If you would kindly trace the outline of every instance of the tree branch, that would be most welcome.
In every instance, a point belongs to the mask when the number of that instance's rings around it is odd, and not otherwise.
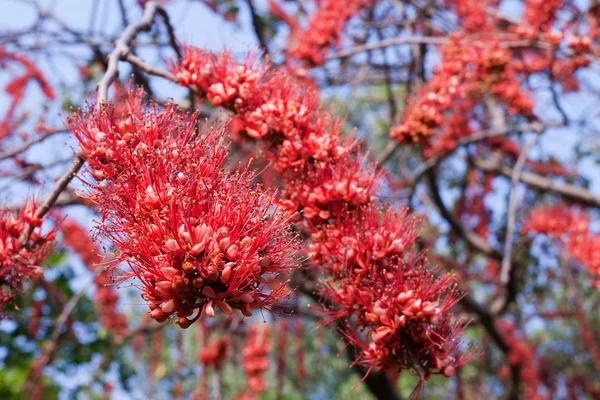
[[[146,5],[141,19],[135,23],[131,24],[127,27],[116,41],[114,50],[108,55],[108,65],[105,73],[103,77],[99,82],[97,86],[98,92],[97,101],[98,99],[98,107],[107,100],[108,88],[113,81],[118,77],[118,62],[130,52],[130,45],[133,40],[140,32],[150,30],[154,19],[160,8],[158,1],[149,1]]]
[[[36,218],[40,219],[44,217],[56,202],[60,195],[67,187],[71,181],[77,174],[85,162],[83,155],[78,148],[75,153],[75,157],[72,162],[69,168],[59,179],[56,183],[53,189],[42,205],[37,209]]]
[[[65,132],[63,131],[47,131],[42,135],[25,143],[24,143],[17,147],[13,149],[8,150],[4,153],[0,153],[0,161],[10,158],[14,157],[19,154],[27,150],[34,145],[43,141],[47,138],[51,136],[60,132]]]
[[[177,40],[174,29],[171,23],[168,15],[166,11],[162,7],[158,7],[157,12],[162,18],[165,24],[169,38],[169,43],[171,47],[177,55],[178,60],[180,60],[182,56],[182,52]]]
[[[408,37],[398,37],[379,41],[372,43],[368,43],[340,51],[333,54],[326,59],[328,61],[336,59],[348,57],[363,52],[397,45],[412,44],[429,44],[438,45],[446,43],[448,39],[435,37],[427,37],[412,36]]]
[[[151,75],[158,76],[164,78],[173,82],[176,82],[176,76],[173,74],[167,71],[147,65],[143,60],[135,55],[131,52],[128,52],[123,58],[123,60],[131,64],[135,68]]]
[[[509,200],[507,210],[507,224],[505,240],[500,273],[500,283],[506,288],[506,292],[510,291],[511,280],[515,279],[515,274],[511,273],[512,265],[512,260],[513,238],[515,232],[517,205],[517,192],[518,184],[521,178],[521,174],[527,158],[528,153],[541,137],[543,130],[539,130],[534,138],[525,144],[521,151],[514,168],[511,178],[511,188],[509,196]],[[498,302],[498,308],[503,310],[504,306],[502,303]],[[503,297],[508,299],[508,295],[504,294]]]
[[[533,173],[525,171],[521,173],[521,182],[541,191],[553,192],[569,200],[575,201],[584,205],[600,208],[600,197],[598,197],[585,188],[566,183],[558,183],[546,177]],[[513,169],[502,164],[500,159],[485,160],[480,158],[472,158],[470,162],[477,168],[488,173],[499,174],[510,178],[513,173]]]
[[[600,375],[600,348],[594,336],[593,330],[586,317],[583,298],[575,280],[569,264],[567,255],[564,252],[560,254],[559,261],[560,266],[563,272],[569,295],[574,303],[574,312],[580,328],[583,340],[590,354],[591,359],[596,370]]]
[[[418,167],[409,182],[412,185],[422,178],[427,172],[435,167],[443,160],[451,155],[460,148],[472,144],[489,139],[507,136],[513,134],[520,134],[549,128],[563,126],[562,122],[546,123],[532,122],[534,123],[526,123],[514,128],[495,128],[481,131],[459,139],[454,147],[446,152],[437,154],[429,158]],[[383,151],[377,163],[381,165],[385,164],[393,154],[402,144],[395,142],[390,142]]]
[[[267,55],[269,54],[269,50],[265,36],[264,32],[265,28],[264,24],[261,20],[259,16],[256,12],[254,5],[253,0],[247,0],[247,4],[248,4],[252,19],[252,24],[260,46],[262,51]]]

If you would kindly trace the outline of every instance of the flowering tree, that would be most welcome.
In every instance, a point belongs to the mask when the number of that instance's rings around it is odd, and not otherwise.
[[[600,5],[556,0],[495,1],[461,0],[427,1],[376,0],[261,1],[247,0],[157,1],[91,0],[80,7],[91,15],[89,27],[79,28],[61,2],[22,2],[20,15],[31,15],[34,24],[0,30],[0,74],[5,91],[0,116],[0,159],[2,196],[0,215],[0,392],[3,398],[192,398],[196,399],[321,398],[437,398],[578,399],[600,397],[600,318],[594,310],[600,298],[600,240],[596,218],[600,204],[596,102],[600,37]],[[203,20],[254,35],[255,48],[209,50],[206,42],[194,40],[173,15],[189,15],[199,9]]]

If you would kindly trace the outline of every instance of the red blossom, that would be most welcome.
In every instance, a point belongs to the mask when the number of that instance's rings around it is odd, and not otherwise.
[[[584,267],[593,277],[594,283],[600,288],[600,234],[589,232],[590,216],[586,213],[576,209],[566,207],[562,205],[554,205],[556,206],[539,207],[532,211],[527,222],[524,226],[524,230],[547,235],[561,239],[568,253],[573,259]]]
[[[597,234],[574,235],[570,237],[567,243],[567,249],[570,255],[586,269],[593,277],[596,287],[600,288],[600,234],[596,233]]]
[[[302,211],[303,227],[311,236],[312,260],[329,279],[322,292],[334,304],[328,309],[333,315],[329,320],[345,317],[357,319],[360,327],[370,330],[365,342],[351,328],[345,333],[349,341],[363,349],[359,362],[365,362],[374,367],[427,369],[427,373],[444,373],[449,376],[454,368],[467,361],[470,355],[461,356],[458,337],[462,324],[453,324],[448,310],[459,298],[450,277],[435,278],[426,266],[421,255],[413,255],[405,261],[403,256],[418,234],[413,222],[403,213],[397,214],[375,204],[379,175],[364,159],[352,138],[342,136],[342,125],[332,114],[321,106],[316,92],[302,88],[297,79],[282,72],[273,72],[268,65],[253,63],[236,64],[228,54],[214,55],[192,47],[186,50],[182,64],[172,66],[181,84],[194,88],[210,100],[215,88],[227,90],[218,98],[218,104],[232,110],[250,138],[262,139],[267,145],[267,156],[286,183],[282,203],[290,211]],[[385,295],[396,300],[402,291],[407,293],[400,304],[392,303],[387,311],[391,314],[401,309],[420,317],[405,317],[407,326],[389,328],[367,316],[373,304],[387,285],[392,292]],[[253,76],[250,92],[239,91],[238,67],[244,76]],[[405,349],[409,347],[412,353],[409,359]],[[229,84],[231,75],[235,84]]]
[[[570,233],[588,232],[589,218],[586,214],[573,210],[561,205],[555,206],[539,207],[532,211],[524,228],[526,230],[558,237]]]
[[[556,20],[558,11],[564,7],[564,3],[563,0],[526,0],[525,2],[524,19],[532,30],[538,32],[545,32],[550,29]]]
[[[261,327],[257,325],[253,325],[248,331],[246,341],[242,350],[242,366],[247,378],[247,389],[245,390],[242,398],[253,398],[266,390],[265,384],[264,375],[269,368],[270,361],[269,356],[271,349],[271,341],[269,337],[270,330],[267,326]]]
[[[7,305],[12,304],[13,299],[23,288],[23,283],[27,280],[35,280],[43,277],[43,270],[40,264],[52,249],[52,243],[56,234],[55,229],[42,234],[42,220],[36,217],[37,206],[34,201],[28,200],[21,210],[20,214],[16,214],[6,209],[0,209],[0,312],[4,311]]]
[[[286,199],[282,204],[290,211],[304,210],[306,218],[329,219],[329,208],[339,205],[340,201],[352,203],[354,207],[370,202],[374,193],[377,174],[364,163],[358,153],[355,142],[341,137],[342,125],[340,120],[321,107],[317,92],[300,87],[297,79],[282,72],[271,71],[268,65],[255,62],[251,55],[243,64],[238,64],[228,52],[215,55],[193,47],[187,47],[180,67],[174,64],[173,68],[181,85],[191,85],[202,91],[213,104],[227,107],[236,113],[238,122],[244,125],[246,134],[251,138],[264,140],[270,143],[268,156],[274,167],[293,188],[286,189],[282,195]]]
[[[465,129],[461,132],[460,127],[468,126],[467,121],[455,121],[446,116],[451,112],[460,115],[468,115],[477,103],[472,100],[479,100],[489,93],[504,104],[510,113],[524,115],[529,118],[533,118],[533,105],[528,93],[522,90],[519,77],[511,63],[512,55],[509,49],[502,47],[500,40],[490,39],[478,41],[473,38],[458,34],[449,38],[449,42],[441,47],[441,62],[433,76],[403,117],[403,122],[391,130],[391,137],[402,143],[418,143],[423,144],[426,156],[430,156],[441,149],[452,149],[458,137],[468,135],[471,129]],[[449,132],[457,132],[453,135],[437,136],[437,132],[446,122],[450,121]],[[457,129],[451,125],[460,122]],[[450,139],[450,145],[442,143]]]
[[[231,342],[228,337],[222,336],[212,342],[198,351],[198,360],[203,364],[207,366],[211,367],[215,369],[219,369],[224,364],[228,357],[230,352],[231,346]]]
[[[514,325],[501,319],[497,324],[502,333],[506,337],[506,341],[509,348],[507,355],[507,360],[509,365],[499,370],[500,377],[507,377],[509,366],[516,366],[520,368],[520,377],[525,386],[524,394],[524,398],[528,400],[538,400],[549,399],[550,397],[544,396],[540,390],[542,384],[541,371],[543,364],[543,359],[537,356],[535,349],[519,336]]]
[[[56,95],[41,71],[35,65],[31,60],[24,56],[13,52],[7,51],[4,47],[0,46],[0,67],[5,68],[8,62],[19,64],[24,68],[23,74],[12,79],[5,87],[5,91],[11,98],[10,104],[4,116],[0,121],[0,140],[7,136],[10,130],[16,126],[15,115],[17,107],[23,100],[27,86],[30,81],[36,81],[39,85],[44,95],[49,99],[54,99]]]
[[[272,309],[275,304],[287,296],[285,284],[268,286],[279,274],[295,267],[289,255],[294,243],[287,234],[288,218],[273,207],[274,193],[264,192],[250,185],[255,176],[246,169],[231,173],[225,169],[226,148],[223,129],[207,128],[199,134],[196,129],[196,115],[182,114],[172,104],[161,108],[141,102],[142,92],[131,93],[125,104],[126,113],[117,114],[115,104],[78,113],[68,121],[87,158],[91,174],[98,182],[87,182],[91,189],[89,197],[102,210],[102,220],[98,231],[118,247],[113,264],[127,264],[130,269],[119,280],[135,277],[142,283],[142,296],[150,306],[152,318],[162,322],[177,313],[179,326],[186,328],[201,315],[189,319],[196,309],[214,317],[216,308],[228,315],[235,315],[234,309],[240,309],[244,315],[250,315],[252,308]]]
[[[363,350],[357,362],[383,369],[412,369],[425,372],[420,379],[427,379],[430,374],[437,373],[451,376],[455,368],[467,362],[470,357],[469,353],[461,355],[463,350],[458,337],[464,327],[461,323],[453,323],[448,316],[448,310],[460,297],[452,276],[448,275],[438,278],[428,270],[423,255],[415,252],[414,242],[419,232],[414,218],[407,215],[406,211],[395,213],[389,210],[380,210],[372,206],[359,215],[351,213],[340,216],[338,224],[325,227],[319,232],[314,234],[311,257],[317,264],[329,271],[331,278],[324,288],[323,296],[337,305],[331,319],[354,316],[358,325],[347,330],[346,335]],[[358,335],[357,330],[365,334]]]
[[[270,0],[271,13],[289,25],[290,33],[287,43],[287,52],[290,57],[300,61],[309,66],[315,66],[323,64],[330,49],[340,44],[342,33],[348,21],[362,9],[370,7],[374,2],[370,0],[323,0],[316,2],[316,9],[308,18],[306,27],[302,27],[299,23],[282,9],[274,0]]]
[[[446,0],[446,2],[449,6],[453,6],[460,20],[461,25],[467,33],[479,33],[484,32],[490,29],[491,21],[488,11],[489,6],[488,1],[476,0]]]

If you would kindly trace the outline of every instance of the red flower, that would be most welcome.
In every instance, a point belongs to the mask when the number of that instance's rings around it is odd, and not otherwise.
[[[7,209],[0,209],[0,312],[4,311],[5,307],[12,302],[17,293],[23,289],[23,282],[28,279],[37,279],[43,276],[43,270],[41,264],[46,255],[50,253],[55,235],[55,230],[42,234],[42,220],[35,217],[37,208],[33,200],[26,202],[18,216]]]
[[[269,354],[271,350],[271,342],[269,336],[269,328],[265,326],[261,329],[258,325],[254,325],[248,330],[246,342],[242,350],[242,365],[247,377],[247,387],[246,395],[252,397],[265,391],[264,373],[269,369]]]
[[[525,398],[529,400],[537,400],[545,398],[540,393],[540,387],[542,384],[541,371],[544,360],[537,356],[535,349],[517,335],[516,327],[511,323],[503,320],[499,320],[498,325],[500,330],[506,338],[506,341],[509,348],[507,355],[507,360],[510,365],[520,367],[520,376],[525,388],[524,393]],[[506,369],[501,369],[499,374],[503,375],[507,373]]]
[[[555,206],[539,207],[531,212],[529,219],[525,224],[524,229],[538,233],[546,234],[552,236],[559,237],[571,233],[587,233],[589,224],[589,217],[584,213],[559,205]]]
[[[316,66],[324,63],[328,52],[331,48],[337,46],[341,40],[341,35],[348,21],[362,9],[369,7],[374,3],[370,0],[325,0],[316,2],[316,10],[308,17],[307,26],[303,28],[274,1],[270,0],[270,7],[273,14],[288,24],[290,31],[287,44],[289,56],[310,66]]]
[[[529,219],[523,229],[539,233],[544,234],[561,239],[566,248],[567,252],[592,275],[596,286],[600,287],[600,234],[593,234],[589,232],[590,216],[586,213],[576,209],[570,208],[561,205],[540,207],[531,212]]]
[[[397,213],[372,206],[365,209],[362,214],[350,213],[340,216],[338,224],[325,227],[320,232],[313,234],[312,257],[317,264],[326,269],[331,277],[323,292],[325,298],[334,302],[331,319],[354,316],[357,327],[349,327],[345,333],[351,341],[363,350],[357,362],[367,363],[371,367],[398,369],[411,368],[425,371],[424,380],[431,372],[451,376],[455,368],[470,360],[471,353],[462,354],[459,337],[464,325],[450,320],[449,308],[460,299],[452,276],[448,275],[438,278],[426,268],[426,261],[422,255],[414,252],[413,244],[419,233],[414,218],[409,217],[405,211]]]
[[[10,104],[5,115],[0,121],[0,140],[7,136],[9,132],[13,127],[17,107],[23,100],[27,86],[30,81],[35,81],[39,84],[40,88],[46,97],[51,100],[55,98],[54,92],[41,71],[37,68],[33,62],[23,55],[7,51],[0,45],[0,67],[4,67],[8,61],[20,64],[24,70],[23,74],[16,77],[9,82],[5,88],[5,91],[11,98]]]
[[[294,243],[287,235],[288,218],[272,207],[275,194],[263,192],[250,184],[255,176],[246,169],[231,173],[224,169],[226,151],[223,129],[207,128],[199,136],[196,130],[196,115],[181,114],[171,105],[161,108],[142,104],[141,95],[132,93],[126,103],[127,113],[117,114],[115,104],[78,114],[68,121],[89,161],[91,174],[97,180],[107,179],[107,183],[90,182],[90,199],[101,208],[102,218],[99,231],[119,248],[113,264],[126,263],[131,268],[119,280],[135,277],[142,283],[142,296],[151,308],[151,317],[161,322],[176,313],[181,327],[187,327],[201,315],[188,319],[197,310],[203,311],[209,316],[215,316],[215,307],[230,316],[237,309],[250,316],[252,307],[270,309],[287,295],[285,284],[276,285],[270,291],[267,285],[281,273],[295,267],[288,256]]]
[[[424,145],[426,155],[431,156],[434,151],[445,150],[455,148],[455,135],[436,136],[437,131],[449,120],[449,132],[460,132],[454,124],[461,122],[458,128],[469,124],[449,118],[446,114],[452,110],[456,115],[469,115],[477,103],[472,100],[479,100],[489,93],[506,105],[510,113],[519,113],[529,118],[533,118],[533,104],[528,93],[522,90],[516,68],[512,63],[512,52],[501,46],[500,40],[492,39],[477,41],[475,39],[457,34],[449,37],[449,42],[441,47],[441,62],[431,79],[403,117],[403,122],[391,131],[391,137],[402,143],[419,143]],[[461,137],[470,134],[470,129],[463,129]],[[451,140],[449,145],[437,142]]]
[[[375,204],[379,175],[372,166],[366,163],[353,139],[341,137],[342,125],[331,113],[320,105],[317,92],[304,89],[296,79],[282,72],[271,72],[267,66],[258,64],[251,75],[263,77],[252,84],[255,89],[247,96],[235,96],[235,85],[229,85],[232,97],[220,104],[235,112],[239,124],[244,124],[249,137],[263,140],[267,145],[267,156],[286,183],[282,204],[289,210],[303,212],[298,216],[305,218],[302,226],[311,236],[312,261],[330,278],[323,293],[333,304],[327,309],[333,316],[326,322],[343,317],[359,324],[345,333],[349,341],[363,349],[359,362],[366,362],[373,367],[426,369],[427,373],[451,374],[452,370],[468,360],[469,354],[462,356],[458,338],[463,325],[452,323],[449,309],[459,298],[450,277],[436,278],[426,267],[422,257],[406,251],[418,235],[414,222],[403,213],[396,214]],[[220,82],[219,88],[226,87],[227,75],[236,70],[230,55],[213,56],[196,48],[188,48],[181,66],[172,66],[182,85],[195,85],[200,94],[207,93]],[[375,317],[373,303],[382,296],[385,300],[376,309],[383,315]],[[356,329],[367,329],[367,336],[357,333]],[[410,314],[400,318],[400,310]],[[245,72],[249,64],[245,63],[241,66]],[[410,358],[406,349],[412,350]],[[219,60],[226,63],[219,67]]]
[[[231,348],[231,341],[227,337],[223,336],[214,341],[209,345],[200,349],[198,353],[198,357],[199,361],[203,364],[211,367],[215,369],[219,369],[224,363],[227,359]]]

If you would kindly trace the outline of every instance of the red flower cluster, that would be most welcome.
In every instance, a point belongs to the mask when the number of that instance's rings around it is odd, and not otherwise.
[[[414,104],[406,109],[410,112],[405,114],[403,123],[399,126],[392,129],[391,136],[402,143],[416,143],[428,140],[444,122],[444,113],[449,110],[455,100],[466,96],[464,83],[473,80],[473,71],[466,67],[471,60],[469,52],[465,50],[459,38],[452,38],[449,43],[441,48],[441,63],[428,83],[426,88],[418,97]]]
[[[112,264],[125,263],[131,268],[120,279],[135,277],[142,282],[142,296],[151,308],[150,316],[161,323],[175,313],[179,318],[177,323],[185,329],[202,314],[189,319],[197,309],[213,317],[217,308],[227,315],[235,315],[234,309],[239,309],[245,315],[251,315],[251,308],[272,309],[273,305],[288,295],[284,284],[277,284],[272,289],[267,287],[280,273],[295,268],[289,255],[294,244],[288,235],[288,217],[272,207],[275,196],[250,185],[254,175],[246,169],[231,173],[224,168],[226,152],[222,129],[210,128],[199,134],[196,130],[197,116],[179,113],[173,104],[162,108],[142,103],[142,92],[132,93],[122,106],[129,111],[117,114],[115,104],[78,113],[68,121],[87,159],[92,176],[99,182],[88,182],[92,190],[88,197],[102,210],[102,220],[98,230],[119,248]]]
[[[488,11],[489,2],[478,0],[446,0],[446,5],[454,7],[461,24],[465,32],[470,33],[480,33],[488,31],[491,23]]]
[[[309,66],[317,66],[323,64],[330,48],[338,45],[341,39],[341,35],[348,21],[362,9],[370,6],[374,2],[370,0],[322,0],[316,2],[316,9],[308,19],[306,27],[302,27],[295,18],[288,15],[274,0],[270,0],[271,13],[289,25],[290,31],[287,44],[288,54],[294,59],[300,60]]]
[[[531,213],[528,220],[524,226],[525,230],[557,237],[571,233],[580,233],[587,232],[589,224],[589,218],[585,213],[575,211],[560,205],[554,206],[545,206],[534,209]]]
[[[311,235],[313,260],[328,276],[331,282],[324,286],[324,296],[338,303],[343,309],[334,313],[333,319],[344,317],[362,318],[362,326],[371,330],[364,344],[363,359],[374,367],[429,365],[428,371],[441,371],[452,365],[460,365],[455,337],[460,329],[451,325],[448,308],[458,299],[450,278],[435,278],[424,266],[424,260],[417,256],[404,260],[405,251],[418,234],[404,213],[397,214],[374,204],[378,177],[373,167],[366,164],[353,140],[341,136],[342,127],[338,120],[320,106],[318,93],[303,89],[294,78],[272,71],[265,65],[238,64],[226,53],[217,56],[195,48],[187,48],[181,65],[173,69],[182,85],[194,87],[210,100],[215,94],[214,89],[229,88],[226,102],[218,103],[232,110],[250,138],[262,138],[268,145],[268,156],[286,184],[282,202],[288,210],[300,211],[305,219],[303,227]],[[387,322],[366,317],[373,304],[366,304],[380,297],[382,288],[391,281],[386,297],[396,298],[405,291],[413,290],[414,299],[391,306],[390,313],[402,309],[419,314],[418,318],[407,317],[388,332],[389,336],[383,334]],[[414,358],[409,359],[399,348],[410,344],[401,336],[405,332],[414,332]],[[439,336],[432,340],[416,341],[417,331],[425,329],[430,333],[434,332]],[[421,317],[423,312],[435,314],[434,323]],[[416,287],[426,282],[434,291],[422,291]],[[243,71],[243,76],[253,76],[251,80],[239,79],[239,71]],[[359,292],[363,298],[359,299],[345,292]],[[252,82],[243,91],[238,88],[248,82]],[[348,338],[355,338],[354,332],[348,330]],[[437,356],[439,362],[431,364]],[[374,265],[383,266],[369,270]]]
[[[456,133],[461,131],[450,124],[448,134],[432,139],[437,130],[443,126],[446,119],[453,121],[446,115],[451,109],[462,115],[468,114],[477,104],[474,100],[479,100],[489,93],[504,104],[511,113],[518,114],[533,118],[533,105],[527,93],[522,90],[516,70],[511,64],[512,54],[510,50],[502,47],[500,41],[492,39],[476,41],[472,38],[455,35],[441,48],[441,63],[423,91],[412,106],[407,108],[408,112],[404,115],[402,124],[392,129],[391,136],[402,143],[420,143],[424,145],[426,155],[445,148],[455,147]],[[461,120],[459,127],[469,126],[466,121]],[[471,130],[466,128],[462,136],[468,134]]]
[[[43,220],[36,217],[37,208],[34,201],[27,201],[18,216],[7,209],[0,209],[0,313],[4,311],[7,305],[11,304],[17,293],[23,289],[23,282],[28,279],[37,280],[43,276],[43,270],[40,265],[52,248],[52,243],[57,233],[53,230],[47,233],[42,233],[42,226]]]
[[[567,243],[567,249],[573,258],[587,269],[589,273],[595,277],[595,284],[600,290],[600,234],[590,234],[586,233],[586,234],[577,236],[577,235],[572,236]]]
[[[556,205],[558,206],[542,207],[538,208],[532,211],[527,222],[524,227],[525,230],[548,235],[552,237],[560,238],[566,246],[567,251],[576,261],[582,265],[596,278],[595,283],[600,288],[600,234],[589,233],[590,217],[585,213],[575,209],[570,209],[564,206]]]
[[[526,0],[523,18],[532,30],[539,34],[539,32],[545,32],[549,31],[556,20],[558,11],[565,5],[563,0]]]
[[[16,109],[18,105],[23,99],[28,82],[35,81],[39,84],[42,91],[48,99],[54,99],[55,95],[54,92],[40,70],[35,65],[32,61],[22,55],[7,51],[0,45],[0,67],[5,68],[8,62],[14,62],[20,64],[24,69],[23,74],[11,80],[5,88],[5,91],[11,98],[10,104],[6,113],[0,122],[0,140],[7,136],[9,132],[13,127]]]
[[[326,226],[314,236],[311,255],[313,260],[327,270],[335,278],[330,281],[324,295],[338,306],[331,319],[354,316],[361,334],[350,328],[346,332],[352,341],[364,350],[358,362],[364,362],[373,367],[397,369],[412,368],[426,373],[420,377],[426,380],[430,374],[440,373],[446,376],[452,376],[454,369],[468,361],[469,355],[461,356],[460,341],[458,337],[462,330],[461,324],[453,324],[448,317],[448,309],[460,299],[451,275],[438,278],[426,269],[426,261],[422,254],[415,253],[414,242],[419,233],[415,219],[402,212],[383,211],[369,205],[361,214],[350,213],[337,224]]]
[[[265,391],[265,386],[264,375],[269,367],[269,354],[271,350],[271,342],[269,336],[269,328],[265,326],[261,328],[257,325],[253,325],[248,331],[245,345],[242,350],[242,365],[247,378],[247,388],[243,396],[244,399],[254,399],[258,395]]]
[[[231,342],[227,337],[223,336],[214,341],[205,347],[199,350],[198,355],[198,359],[201,364],[211,367],[215,369],[220,369],[227,359],[231,348]]]
[[[535,350],[524,340],[518,337],[516,329],[512,323],[501,320],[498,323],[499,327],[506,339],[509,350],[507,356],[507,360],[510,366],[516,366],[520,367],[520,377],[525,386],[524,394],[526,400],[540,400],[551,397],[542,396],[540,392],[539,388],[542,383],[540,376],[541,360],[537,356]],[[499,371],[500,378],[509,376],[508,366],[506,366]]]
[[[126,317],[117,310],[118,295],[111,285],[112,281],[109,272],[104,270],[98,273],[98,265],[102,263],[103,258],[100,254],[100,249],[95,244],[89,236],[89,232],[75,221],[70,219],[66,219],[60,224],[60,228],[63,234],[63,240],[66,245],[78,255],[85,264],[90,272],[94,273],[94,282],[96,286],[95,301],[95,308],[100,320],[101,325],[113,332],[118,340],[127,334],[128,328]]]
[[[371,202],[376,175],[372,169],[362,166],[363,162],[357,158],[355,142],[341,138],[342,122],[321,108],[317,92],[302,89],[294,78],[281,73],[270,71],[267,65],[259,64],[255,66],[251,56],[244,64],[238,64],[227,51],[217,55],[192,47],[187,47],[181,65],[173,67],[180,84],[186,86],[192,85],[203,92],[214,105],[220,105],[232,110],[250,138],[267,140],[271,144],[270,155],[274,167],[287,181],[289,186],[283,194],[287,201],[283,203],[290,212],[303,210],[306,218],[330,219],[330,209],[340,204],[350,204],[354,207]]]

